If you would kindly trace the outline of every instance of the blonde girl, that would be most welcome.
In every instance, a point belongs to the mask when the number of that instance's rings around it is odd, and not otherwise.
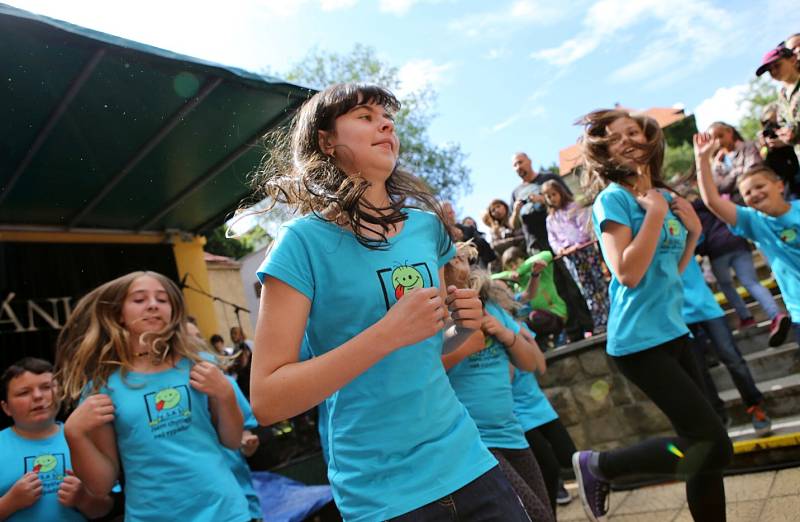
[[[247,503],[220,451],[220,445],[239,449],[244,421],[232,387],[198,338],[188,333],[183,298],[176,284],[161,274],[150,272],[134,272],[103,284],[80,300],[57,341],[57,367],[64,397],[70,403],[81,401],[64,426],[76,474],[95,494],[107,494],[124,470],[125,516],[126,521],[250,521]]]

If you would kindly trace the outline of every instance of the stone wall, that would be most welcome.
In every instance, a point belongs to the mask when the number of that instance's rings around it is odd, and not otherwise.
[[[548,367],[545,375],[539,377],[540,384],[579,449],[603,450],[626,445],[645,438],[670,432],[671,426],[665,415],[634,385],[623,376],[605,351],[605,334],[572,345],[546,353]]]

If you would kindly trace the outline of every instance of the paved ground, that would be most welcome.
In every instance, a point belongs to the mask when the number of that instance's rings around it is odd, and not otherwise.
[[[800,467],[783,470],[735,476],[725,478],[728,522],[793,522],[800,521]],[[612,492],[609,521],[617,522],[693,522],[685,500],[685,488],[683,482],[665,485],[642,488],[632,491]],[[579,501],[576,497],[569,505],[558,508],[558,522],[587,520]],[[568,489],[575,496],[576,490],[568,484]]]

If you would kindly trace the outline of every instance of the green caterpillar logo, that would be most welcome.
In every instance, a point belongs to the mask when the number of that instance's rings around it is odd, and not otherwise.
[[[792,243],[796,242],[798,235],[796,229],[790,228],[782,231],[779,236],[781,240],[785,243]]]
[[[56,467],[57,461],[56,457],[51,454],[44,454],[37,457],[34,462],[33,471],[37,473],[46,473],[52,471]]]
[[[395,298],[399,300],[403,296],[406,291],[417,288],[424,288],[424,283],[423,276],[414,266],[402,265],[397,267],[392,271],[391,280],[395,293]]]

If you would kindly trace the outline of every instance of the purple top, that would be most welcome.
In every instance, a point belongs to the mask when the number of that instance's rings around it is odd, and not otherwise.
[[[566,207],[548,214],[546,221],[549,242],[555,253],[570,246],[588,243],[594,239],[589,223],[590,215],[590,208],[582,207],[574,202],[570,202]]]

